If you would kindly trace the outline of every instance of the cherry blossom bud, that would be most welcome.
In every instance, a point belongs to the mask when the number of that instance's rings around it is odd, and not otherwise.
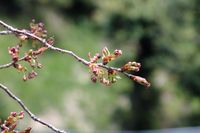
[[[130,78],[140,84],[145,86],[146,87],[150,87],[150,83],[144,78],[137,76],[131,75]]]
[[[11,112],[10,115],[14,117],[18,116],[17,115],[17,112]]]
[[[102,61],[103,65],[105,65],[109,62],[115,59],[116,58],[112,55],[110,55],[102,57]]]
[[[12,57],[13,62],[17,62],[19,57],[19,46],[15,46],[15,47],[8,48],[8,51],[9,53]]]
[[[101,84],[102,82],[103,84],[108,86],[111,85],[109,80],[108,80],[104,78],[100,80]]]
[[[22,35],[19,36],[19,39],[22,41],[24,41],[29,38],[27,36],[22,34]]]
[[[31,79],[37,76],[37,73],[34,71],[28,73],[28,77],[26,78]]]
[[[53,45],[55,40],[53,39],[55,38],[51,37],[47,39],[47,43],[50,45]]]
[[[139,71],[139,70],[141,66],[141,64],[136,62],[128,62],[128,63],[124,65],[121,69],[121,71],[137,71],[135,72]]]
[[[96,83],[97,81],[97,77],[93,76],[94,77],[91,77],[92,82]]]
[[[18,116],[19,119],[23,119],[24,117],[24,113],[25,112],[21,111]]]
[[[39,50],[33,51],[33,55],[38,55],[42,53],[48,49],[48,47],[40,47],[42,48],[37,49]]]
[[[23,65],[19,64],[14,64],[14,67],[21,72],[27,71],[26,70],[26,69]]]
[[[139,67],[140,69],[141,65],[141,64],[136,62],[129,62],[132,66]]]
[[[27,81],[29,79],[25,76],[27,75],[23,75],[23,79],[22,77],[23,81]]]
[[[18,47],[10,47],[12,48],[8,48],[9,52],[9,54],[18,54],[19,52],[19,51]]]
[[[8,133],[14,133],[12,131],[16,128],[17,124],[18,123],[13,123],[13,124],[9,126]]]
[[[115,57],[116,56],[118,56],[122,55],[122,50],[120,50],[116,49],[114,52]]]
[[[31,62],[32,57],[28,55],[23,59],[26,60],[24,61]]]
[[[90,63],[94,63],[98,61],[97,60],[101,58],[101,55],[98,53],[97,52],[93,58],[92,59],[89,51],[88,56],[90,59]]]

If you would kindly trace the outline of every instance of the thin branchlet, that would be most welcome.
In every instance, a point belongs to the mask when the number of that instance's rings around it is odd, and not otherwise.
[[[11,31],[0,31],[0,35],[6,35],[13,34],[13,32]]]
[[[5,86],[1,84],[0,83],[0,87],[6,94],[7,92],[8,96],[18,103],[27,114],[35,121],[49,128],[55,132],[60,133],[68,133],[68,132],[61,130],[46,122],[45,122],[34,115],[26,106],[22,101],[21,99],[20,99],[11,92],[10,89],[9,89]]]

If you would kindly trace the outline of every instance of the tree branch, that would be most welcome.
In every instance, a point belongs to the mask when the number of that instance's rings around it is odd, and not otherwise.
[[[0,83],[0,88],[6,93],[7,93],[9,97],[16,101],[22,108],[33,120],[49,128],[55,132],[60,133],[70,133],[59,129],[48,123],[43,121],[34,115],[25,105],[20,99],[16,96],[5,86],[1,84]]]
[[[0,35],[4,35],[13,34],[13,32],[11,31],[0,31]]]
[[[91,63],[89,62],[75,54],[74,52],[67,50],[52,46],[53,45],[48,44],[48,42],[46,40],[39,37],[33,34],[26,30],[20,30],[13,27],[0,20],[0,25],[1,25],[8,30],[17,35],[22,34],[27,36],[33,39],[36,39],[37,40],[42,44],[52,50],[55,51],[65,54],[69,55],[73,57],[80,62],[87,66]],[[123,72],[122,72],[120,68],[116,68],[107,66],[102,64],[103,63],[99,63],[98,65],[103,68],[108,69],[106,70],[112,69],[122,73],[126,76],[130,78],[130,74]],[[5,68],[12,66],[13,63],[12,62],[4,65],[0,65],[0,69]]]
[[[36,40],[42,44],[43,46],[48,48],[51,50],[71,56],[86,66],[91,67],[91,64],[92,66],[94,62],[90,61],[88,61],[80,57],[73,52],[69,50],[63,49],[50,45],[47,40],[37,36],[30,31],[23,29],[21,30],[13,27],[0,20],[0,26],[3,26],[8,31],[1,31],[0,34],[1,35],[15,34],[17,36],[25,36],[25,38],[29,38],[35,40]],[[12,99],[16,101],[33,120],[47,127],[56,132],[61,133],[67,133],[64,131],[60,130],[49,124],[43,121],[38,118],[32,113],[30,111],[24,104],[21,100],[9,91],[9,89],[1,84],[0,83],[0,88],[6,92]],[[122,68],[118,68],[112,67],[105,65],[102,63],[96,63],[94,64],[109,71],[112,70],[114,70],[118,72],[123,74],[129,78],[147,87],[151,86],[150,85],[150,83],[145,79],[141,77],[130,74],[125,72]],[[15,62],[11,62],[7,64],[1,65],[0,64],[0,69],[7,68],[12,66],[16,63],[25,59],[25,56]],[[96,69],[95,67],[94,65],[94,69]],[[105,84],[107,83],[109,82],[105,82]]]
[[[15,62],[12,61],[12,62],[6,64],[0,65],[0,69],[2,69],[10,67],[14,65],[14,63],[17,63]],[[25,55],[24,57],[20,58],[17,62],[19,62],[25,59]]]
[[[78,60],[78,61],[83,63],[84,65],[88,65],[89,63],[89,62],[82,58],[78,56],[74,53],[71,51],[55,47],[49,44],[48,43],[46,40],[39,37],[33,34],[26,30],[20,30],[13,27],[7,24],[0,20],[0,25],[1,25],[8,30],[13,32],[14,34],[18,35],[22,34],[27,36],[33,39],[36,39],[37,40],[42,44],[52,50],[66,54],[67,54],[73,57]]]

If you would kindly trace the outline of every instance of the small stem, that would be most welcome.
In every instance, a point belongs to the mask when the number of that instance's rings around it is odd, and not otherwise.
[[[16,62],[11,62],[6,64],[0,65],[0,69],[8,68],[12,66],[14,66],[12,65],[18,62],[23,61],[25,58],[25,56],[21,58]]]
[[[13,34],[13,32],[11,31],[0,31],[0,35],[6,35]]]
[[[43,125],[49,128],[55,132],[60,133],[70,133],[59,129],[48,123],[43,121],[34,115],[25,105],[21,100],[22,99],[20,99],[16,96],[5,86],[1,84],[0,83],[0,88],[5,92],[7,93],[9,97],[16,101],[23,109],[34,121],[38,122]]]

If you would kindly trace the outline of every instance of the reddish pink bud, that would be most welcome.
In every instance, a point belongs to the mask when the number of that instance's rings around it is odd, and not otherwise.
[[[19,47],[15,46],[17,47],[14,47],[8,48],[8,51],[9,53],[12,57],[13,62],[17,62],[19,57]]]
[[[101,59],[101,56],[98,52],[95,56],[99,59],[100,57]]]
[[[16,55],[12,56],[12,60],[13,62],[17,62],[18,60],[18,56],[14,56]]]
[[[97,52],[93,58],[92,59],[89,51],[88,56],[90,59],[90,63],[94,63],[98,61],[97,60],[101,58],[101,55],[98,53]]]
[[[108,69],[108,75],[116,75],[117,73],[117,71],[112,69]]]
[[[122,55],[122,51],[117,49],[114,51],[114,55],[116,56],[118,56]]]
[[[93,76],[94,77],[91,77],[92,82],[96,83],[97,82],[97,78]]]
[[[24,117],[24,113],[25,112],[21,111],[18,116],[19,119],[23,119]]]
[[[33,72],[28,73],[28,77],[26,78],[31,79],[37,76],[37,73],[35,71],[31,71]]]
[[[9,127],[8,132],[8,133],[12,133],[12,131],[16,128],[17,124],[18,123],[14,123]]]
[[[10,115],[14,117],[18,116],[17,115],[17,113],[15,112],[11,112]]]
[[[51,37],[47,39],[47,43],[51,45],[55,44],[54,43],[54,38]],[[46,32],[45,31],[45,33],[46,33]]]
[[[9,54],[17,54],[19,51],[18,47],[13,47],[9,48]]]
[[[23,59],[26,61],[30,62],[32,58],[32,57],[28,55]]]
[[[94,63],[90,63],[89,66],[89,67],[91,71],[94,75],[98,75],[99,67],[98,65]]]

